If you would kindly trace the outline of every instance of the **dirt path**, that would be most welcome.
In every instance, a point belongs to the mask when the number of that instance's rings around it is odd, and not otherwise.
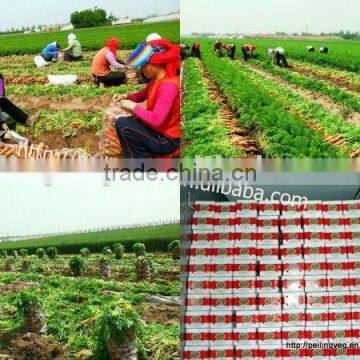
[[[320,80],[324,80],[328,81],[332,83],[341,89],[348,91],[353,91],[356,95],[360,96],[360,83],[352,81],[344,75],[338,74],[336,70],[332,72],[324,70],[318,70],[304,63],[297,61],[291,60],[291,65],[289,70],[303,75],[305,74],[310,75]]]
[[[247,63],[245,64],[241,63],[245,66],[265,77],[276,82],[289,89],[295,93],[300,95],[310,101],[315,102],[324,107],[331,112],[341,117],[346,121],[351,124],[356,126],[360,126],[360,113],[353,111],[347,112],[345,117],[343,114],[344,107],[338,104],[333,101],[327,96],[320,93],[315,93],[300,86],[292,84],[283,79],[281,76],[272,74],[263,69],[259,68],[254,65]]]
[[[80,97],[61,97],[39,96],[27,96],[25,97],[17,95],[9,95],[9,99],[21,108],[25,109],[31,113],[35,113],[41,110],[53,111],[64,110],[69,110],[86,113],[93,112],[101,112],[108,108],[111,102],[112,95],[105,95],[94,97],[95,98],[84,99]]]
[[[210,74],[201,61],[197,59],[196,60],[200,70],[203,74],[208,88],[211,100],[212,100],[220,104],[220,113],[223,124],[230,130],[230,142],[250,157],[253,157],[257,155],[261,155],[262,151],[260,146],[255,139],[251,138],[247,133],[247,131],[239,126],[239,119],[234,111],[230,107],[226,98],[212,79]]]
[[[6,83],[9,85],[23,85],[42,84],[47,84],[48,80],[47,75],[33,75],[25,76],[19,75],[21,76],[10,76],[6,77]],[[94,83],[94,78],[90,75],[78,75],[78,83],[81,84],[87,83],[88,84]]]
[[[339,115],[338,112],[341,107],[331,102],[325,97],[321,96],[314,99],[314,93],[313,93],[298,86],[290,84],[280,77],[269,73],[264,70],[249,64],[242,64],[255,72],[270,80],[274,81],[280,84],[294,92],[294,93],[299,94],[305,98],[310,101],[314,101],[323,106],[329,110]],[[317,123],[316,120],[311,119],[307,121],[308,125],[316,132],[321,132],[325,141],[329,144],[334,146],[338,146],[349,149],[350,147],[345,138],[341,136],[334,136],[327,134],[320,124]],[[354,150],[350,151],[351,158],[356,158],[360,156],[360,150]],[[356,113],[357,119],[351,121],[348,119],[349,122],[356,126],[360,124],[360,120],[358,117],[360,114]],[[288,106],[290,109],[291,107],[289,104]]]

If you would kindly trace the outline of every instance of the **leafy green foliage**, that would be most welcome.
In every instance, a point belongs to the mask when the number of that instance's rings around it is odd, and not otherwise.
[[[24,249],[20,249],[19,252],[20,256],[25,257],[28,255],[28,249],[22,248]]]
[[[36,250],[36,254],[40,260],[41,259],[45,256],[45,252],[46,253],[44,248],[39,248]]]
[[[49,258],[53,260],[54,259],[57,257],[58,253],[58,249],[55,247],[49,247],[46,251],[47,254]]]
[[[74,256],[70,259],[69,264],[70,269],[74,276],[80,276],[83,272],[85,268],[85,262],[83,258],[79,256]]]
[[[122,259],[124,254],[125,250],[124,246],[121,243],[117,243],[113,245],[113,249],[114,253],[116,259]]]
[[[8,254],[6,250],[2,250],[0,254],[1,257],[5,259],[7,258]]]
[[[136,256],[144,256],[146,253],[146,248],[145,244],[141,243],[135,243],[132,247],[132,251],[135,252]]]
[[[175,247],[180,247],[180,242],[179,240],[175,240],[173,241],[169,244],[168,249],[169,251],[173,251],[171,250]]]
[[[90,254],[90,250],[87,248],[85,247],[81,249],[80,252],[81,255],[84,256],[88,257]]]
[[[29,308],[35,304],[39,304],[38,296],[39,295],[34,292],[28,291],[21,291],[18,297],[18,300],[16,304],[18,309],[21,314],[25,316],[28,314]]]
[[[109,16],[106,11],[106,10],[98,8],[90,9],[81,11],[77,11],[71,14],[70,19],[71,24],[73,25],[75,29],[88,28],[104,26],[111,25],[111,23],[115,18],[111,15]]]

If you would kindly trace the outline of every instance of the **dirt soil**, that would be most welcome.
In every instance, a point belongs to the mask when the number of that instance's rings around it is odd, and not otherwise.
[[[2,335],[0,334],[0,357],[4,357],[5,359],[24,360],[65,360],[64,350],[61,344],[57,343],[52,343],[45,338],[39,335],[28,333],[22,333]]]
[[[327,97],[321,96],[314,98],[314,93],[313,93],[298,86],[294,85],[288,83],[280,77],[270,74],[264,70],[249,64],[244,64],[249,68],[267,78],[277,82],[296,93],[301,95],[310,101],[314,101],[323,106],[327,108],[331,111],[341,116],[338,112],[341,108],[340,106],[331,102]],[[320,124],[317,123],[315,119],[307,120],[308,124],[314,131],[322,133],[325,141],[331,145],[339,146],[345,148],[349,149],[349,145],[346,140],[346,139],[340,136],[333,136],[326,133]],[[353,113],[356,118],[355,123],[348,118],[347,119],[349,122],[356,126],[360,125],[359,119],[360,113]],[[349,152],[352,158],[356,158],[360,156],[360,150],[354,150]],[[290,110],[291,106],[286,107]]]
[[[40,283],[38,282],[28,282],[18,281],[14,281],[8,284],[0,284],[0,294],[3,295],[9,294],[18,292],[26,288],[36,287],[40,286]]]
[[[239,119],[234,111],[230,107],[226,98],[217,85],[212,79],[210,74],[201,61],[197,59],[196,60],[203,74],[208,86],[211,99],[216,102],[220,104],[220,112],[223,124],[230,130],[230,142],[234,144],[238,148],[244,152],[248,157],[254,157],[263,153],[260,146],[255,139],[251,138],[247,133],[247,131],[239,126]]]
[[[175,324],[179,323],[180,312],[180,308],[177,306],[173,306],[162,304],[144,303],[144,309],[141,315],[141,317],[145,322],[150,323],[157,322],[166,325]]]
[[[9,95],[9,99],[18,106],[25,109],[30,113],[35,114],[40,110],[45,109],[48,111],[69,110],[86,113],[88,113],[90,108],[94,112],[99,111],[97,112],[103,111],[108,108],[111,102],[112,96],[110,95],[106,95],[94,97],[95,98],[84,99],[80,97],[64,97],[36,96],[26,96],[26,97],[15,95]]]

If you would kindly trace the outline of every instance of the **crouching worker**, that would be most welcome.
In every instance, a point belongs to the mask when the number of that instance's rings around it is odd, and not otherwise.
[[[200,44],[196,42],[196,43],[193,44],[191,54],[192,57],[196,57],[200,59],[201,59],[201,55]]]
[[[215,55],[219,56],[220,58],[222,55],[222,43],[218,40],[217,40],[214,45],[214,51]]]
[[[276,66],[284,67],[288,67],[285,50],[281,47],[278,47],[274,49],[273,57],[273,61]]]
[[[242,46],[242,50],[243,56],[244,61],[247,61],[249,57],[249,53],[250,55],[250,57],[254,57],[254,52],[256,48],[256,46],[248,44],[246,44]]]
[[[75,61],[79,61],[83,59],[82,51],[82,47],[75,34],[72,33],[68,35],[68,45],[69,46],[64,49],[63,48],[64,54],[64,60],[70,62]]]
[[[98,85],[102,84],[107,87],[118,86],[124,83],[126,79],[124,62],[118,60],[118,56],[117,51],[120,46],[119,40],[115,38],[112,38],[106,41],[105,45],[95,56],[92,63],[92,73],[95,79],[95,81]],[[111,66],[115,68],[116,72],[111,70]]]
[[[41,55],[45,61],[52,62],[57,62],[58,60],[59,53],[61,48],[60,44],[56,42],[53,42],[45,47],[42,52]]]
[[[329,50],[327,46],[321,46],[320,49],[320,53],[323,54],[327,54]]]
[[[5,89],[5,84],[4,79],[0,73],[0,132],[5,133],[10,129],[15,129],[17,123],[24,125],[29,125],[28,122],[29,119],[27,114],[25,113],[11,102],[6,96]]]
[[[233,60],[235,60],[236,46],[235,44],[228,44],[227,48],[228,54],[229,57]]]
[[[308,54],[310,52],[314,52],[315,50],[314,46],[310,46],[312,45],[308,46],[307,45],[307,49],[306,47]]]
[[[168,156],[179,150],[180,142],[180,86],[177,71],[180,54],[180,49],[164,38],[151,44],[140,44],[130,57],[127,64],[133,67],[140,68],[150,80],[149,86],[137,93],[125,95],[121,100],[121,106],[132,114],[128,117],[119,117],[115,123],[118,136],[126,158],[146,158]],[[147,100],[146,108],[139,104]],[[157,51],[161,48],[162,52]]]

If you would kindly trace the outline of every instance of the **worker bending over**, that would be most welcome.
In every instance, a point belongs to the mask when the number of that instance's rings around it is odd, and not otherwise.
[[[254,45],[246,44],[242,46],[242,50],[244,61],[247,61],[249,57],[249,53],[251,58],[255,57],[254,56],[254,52],[256,48],[256,46]]]
[[[126,158],[147,158],[171,155],[179,149],[180,143],[180,86],[178,72],[178,66],[180,58],[180,48],[166,39],[162,39],[157,41],[153,41],[148,44],[139,44],[128,60],[127,65],[141,69],[150,81],[149,85],[139,92],[118,97],[123,108],[130,112],[129,117],[119,117],[116,122],[116,130]],[[140,104],[146,101],[145,107]]]
[[[107,87],[118,86],[124,83],[126,79],[124,62],[119,60],[117,52],[120,46],[119,40],[115,38],[111,38],[106,41],[105,45],[95,56],[92,63],[92,73],[95,79],[95,81],[98,85],[102,84]],[[116,71],[112,71],[110,66],[115,67]]]
[[[200,59],[201,59],[201,55],[200,44],[196,42],[192,46],[191,55],[192,57],[196,57]]]
[[[284,67],[288,67],[285,50],[282,47],[278,47],[273,50],[273,61],[276,66]]]
[[[220,58],[222,55],[222,45],[220,41],[218,40],[217,40],[214,45],[214,51],[215,55],[219,56]]]
[[[306,50],[307,48],[307,52],[314,52],[315,50],[314,46],[307,46]]]
[[[68,35],[68,45],[69,46],[64,49],[63,48],[64,54],[64,60],[70,62],[75,61],[79,61],[83,59],[82,48],[82,47],[75,34],[72,33]]]
[[[233,60],[235,60],[236,46],[235,44],[228,44],[227,48],[228,54],[229,57]]]
[[[327,46],[321,46],[320,49],[320,53],[323,54],[327,54],[329,50]]]
[[[43,50],[41,54],[41,55],[45,61],[52,62],[57,62],[58,60],[59,53],[61,48],[60,44],[56,42],[54,42],[52,43],[47,45]]]

